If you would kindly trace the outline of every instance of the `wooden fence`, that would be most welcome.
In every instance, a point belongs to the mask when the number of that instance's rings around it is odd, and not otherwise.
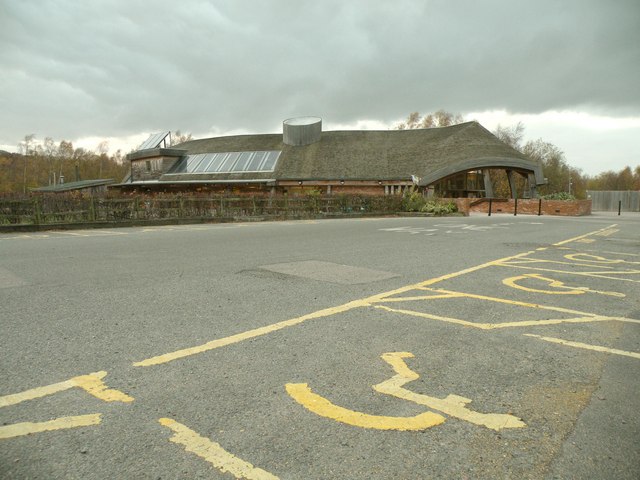
[[[593,211],[611,211],[640,212],[640,191],[597,191],[587,190],[588,197],[593,201]]]
[[[148,196],[141,195],[114,197],[83,197],[57,194],[48,196],[37,196],[20,198],[0,197],[0,225],[50,225],[112,223],[132,224],[166,220],[195,220],[204,221],[229,218],[237,219],[268,218],[278,219],[297,218],[313,218],[367,213],[374,214],[389,214],[402,210],[402,196],[335,196],[271,197],[188,196],[176,195]]]

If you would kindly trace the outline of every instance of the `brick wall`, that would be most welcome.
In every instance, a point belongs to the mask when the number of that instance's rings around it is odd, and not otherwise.
[[[517,199],[517,214],[530,215],[538,215],[539,211],[543,215],[568,216],[582,216],[591,214],[591,200],[578,200],[570,201],[535,199]],[[458,210],[466,215],[471,212],[488,214],[489,210],[489,201],[484,199],[459,198],[454,200],[458,206]],[[493,213],[501,213],[514,214],[516,203],[514,199],[493,199],[491,207]]]

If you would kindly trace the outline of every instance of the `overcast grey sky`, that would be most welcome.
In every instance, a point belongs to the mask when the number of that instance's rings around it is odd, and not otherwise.
[[[285,118],[304,115],[322,116],[325,128],[389,128],[412,111],[429,112],[442,108],[478,120],[489,128],[523,120],[527,139],[544,138],[564,150],[570,164],[591,174],[640,164],[640,1],[636,0],[223,0],[91,0],[0,0],[0,146],[13,147],[29,133],[95,148],[101,139],[108,139],[113,148],[131,149],[154,131],[179,129],[198,137],[224,134],[278,132]]]

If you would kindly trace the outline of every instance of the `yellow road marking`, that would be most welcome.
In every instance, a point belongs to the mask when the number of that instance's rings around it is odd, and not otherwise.
[[[594,314],[566,308],[532,303],[487,296],[483,295],[459,292],[454,292],[443,289],[431,289],[435,292],[450,293],[457,293],[461,296],[475,299],[507,304],[512,305],[529,308],[554,311],[564,313],[588,316],[595,316]]]
[[[185,450],[195,454],[213,465],[224,473],[228,472],[237,479],[258,480],[276,480],[279,478],[264,470],[260,469],[228,452],[219,444],[199,435],[194,431],[172,419],[168,418],[160,418],[159,423],[173,431],[173,435],[169,440],[174,443],[184,446]]]
[[[395,309],[382,305],[376,305],[375,308],[381,309],[393,313],[397,313],[455,324],[476,328],[483,330],[487,330],[516,327],[552,325],[567,323],[584,323],[610,321],[619,321],[631,323],[640,323],[640,320],[630,319],[619,317],[595,316],[590,315],[588,316],[564,319],[554,319],[536,320],[496,323],[478,323],[465,320],[402,309]]]
[[[618,297],[622,298],[627,296],[626,295],[618,292],[614,292],[594,290],[584,287],[574,287],[568,286],[563,282],[553,279],[545,277],[539,274],[524,274],[522,275],[508,278],[503,280],[502,283],[513,288],[531,292],[548,294],[553,295],[577,295],[589,292],[610,296]],[[526,280],[529,279],[533,279],[542,281],[548,283],[549,286],[559,290],[549,290],[535,289],[530,287],[526,287],[517,283],[520,280]]]
[[[601,236],[609,236],[619,231],[619,229],[611,228],[609,229],[608,229],[596,234],[596,235]]]
[[[101,414],[90,414],[86,415],[63,417],[49,421],[35,423],[31,422],[27,422],[4,426],[0,426],[0,439],[6,439],[40,432],[74,428],[87,426],[98,425],[101,421]]]
[[[105,370],[87,375],[74,377],[70,380],[76,386],[81,388],[91,395],[106,402],[122,402],[127,403],[132,402],[134,398],[118,390],[109,388],[100,380],[108,374]]]
[[[88,237],[89,235],[82,233],[71,232],[59,231],[54,232],[57,234],[64,235],[75,236],[84,237]]]
[[[565,255],[564,257],[570,260],[578,262],[589,262],[589,264],[595,263],[610,264],[618,264],[622,263],[635,264],[640,264],[640,262],[636,262],[628,261],[620,259],[610,259],[596,255],[589,254],[585,253],[574,253]],[[584,257],[580,260],[575,257]]]
[[[312,392],[306,383],[294,384],[290,383],[285,385],[287,392],[291,397],[308,410],[320,416],[353,426],[370,429],[385,430],[410,431],[423,430],[444,423],[445,417],[431,412],[427,412],[411,417],[395,417],[371,415],[351,410],[335,405],[328,400]]]
[[[619,355],[640,359],[640,353],[632,352],[600,346],[565,340],[553,337],[549,337],[530,334],[524,334],[525,336],[537,338],[549,342],[572,347]]]
[[[0,397],[0,408],[53,394],[76,387],[81,388],[91,395],[106,402],[131,402],[135,399],[118,390],[109,388],[101,381],[107,374],[106,370],[85,375],[74,377],[65,381],[45,386],[39,387],[15,394],[11,394]]]
[[[640,274],[640,270],[615,271],[599,272],[582,272],[568,271],[521,265],[506,263],[496,265],[502,267],[513,268],[538,271],[548,272],[590,277],[595,278],[622,281],[626,281],[636,283],[640,283],[640,280],[636,280],[628,278],[613,277],[609,275],[631,275]]]
[[[417,301],[439,299],[447,299],[463,297],[465,294],[438,294],[436,295],[417,296],[397,297],[385,297],[383,300],[379,300],[371,303],[377,303],[382,302],[386,303],[393,302],[400,302]],[[423,290],[433,290],[424,288]]]
[[[328,308],[298,317],[280,322],[211,341],[201,345],[183,349],[165,354],[153,357],[135,363],[132,365],[145,367],[162,364],[175,360],[214,349],[229,345],[260,336],[302,323],[308,320],[325,317],[348,311],[352,309],[369,305],[360,299],[340,306]]]
[[[415,393],[402,387],[407,383],[418,379],[419,375],[408,367],[403,359],[414,357],[410,352],[393,352],[382,355],[383,360],[393,367],[396,375],[390,379],[374,386],[376,391],[432,408],[453,417],[498,431],[505,428],[522,428],[527,426],[521,419],[509,414],[486,414],[471,410],[465,407],[473,400],[461,396],[450,394],[443,399]]]
[[[563,245],[594,235],[599,235],[603,234],[613,228],[617,226],[617,224],[613,224],[609,226],[596,231],[575,237],[559,242],[552,244],[555,246],[559,246]]]
[[[604,270],[610,270],[615,268],[611,266],[599,265],[591,263],[577,263],[577,261],[565,262],[567,261],[532,258],[526,258],[515,261],[505,262],[505,265],[524,265],[540,263],[548,263],[561,265],[580,266],[592,268],[598,268]]]
[[[579,289],[566,286],[563,282],[545,277],[539,274],[524,274],[519,276],[511,277],[502,280],[503,284],[513,288],[531,292],[555,295],[574,295],[586,293],[585,289]],[[528,279],[536,279],[548,283],[549,286],[558,289],[564,289],[562,290],[545,290],[526,287],[517,283],[520,280],[526,280]]]

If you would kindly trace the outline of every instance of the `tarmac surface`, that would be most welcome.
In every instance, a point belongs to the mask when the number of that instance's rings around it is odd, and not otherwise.
[[[0,235],[0,477],[49,479],[174,478],[318,479],[541,478],[640,479],[640,216],[600,214],[575,218],[500,215],[440,218],[389,218],[176,226]]]

